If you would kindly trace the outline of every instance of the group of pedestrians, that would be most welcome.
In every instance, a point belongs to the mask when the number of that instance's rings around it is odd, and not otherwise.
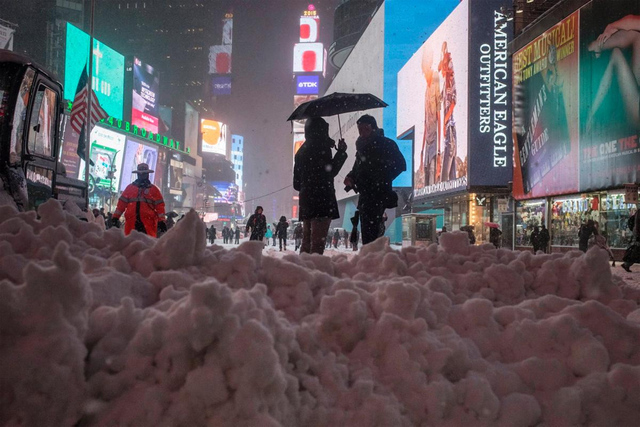
[[[280,251],[285,251],[287,246],[287,237],[289,224],[285,216],[281,216],[278,222],[273,224],[273,229],[267,223],[262,206],[257,206],[254,213],[249,218],[246,225],[246,231],[250,236],[250,240],[255,240],[262,241],[266,237],[266,245],[269,245],[270,239],[274,240],[272,246],[276,246],[276,239],[278,240]]]
[[[342,168],[347,158],[347,145],[344,139],[340,139],[337,146],[329,136],[329,126],[323,118],[309,118],[305,124],[305,142],[295,155],[293,183],[293,188],[299,192],[299,206],[300,218],[303,224],[300,252],[323,254],[327,244],[330,222],[340,217],[335,193],[334,180]],[[378,128],[375,118],[369,115],[363,115],[357,121],[359,136],[356,142],[356,153],[354,165],[344,180],[345,190],[359,193],[358,208],[363,244],[370,243],[382,235],[383,216],[386,209],[397,207],[397,195],[392,189],[392,182],[402,171],[406,170],[406,163],[395,142],[384,136],[383,130]],[[336,153],[332,154],[332,148],[336,148]]]

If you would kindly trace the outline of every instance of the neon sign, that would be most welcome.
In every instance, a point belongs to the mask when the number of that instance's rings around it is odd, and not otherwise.
[[[185,151],[181,142],[160,134],[151,132],[145,129],[132,124],[130,122],[112,117],[105,118],[99,122],[105,124],[113,128],[120,130],[140,138],[156,144],[164,146],[167,148],[187,154],[190,154],[190,150],[189,146]]]

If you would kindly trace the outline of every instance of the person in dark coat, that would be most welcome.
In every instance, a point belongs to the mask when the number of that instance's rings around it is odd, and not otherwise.
[[[540,231],[538,226],[534,226],[534,227],[533,231],[530,236],[530,241],[533,247],[533,250],[534,254],[536,253],[541,249],[540,244]]]
[[[539,249],[543,251],[545,253],[547,253],[550,239],[550,235],[548,230],[544,224],[542,224],[539,236]]]
[[[286,250],[287,232],[289,225],[287,221],[285,216],[281,216],[279,221],[276,227],[275,233],[277,236],[279,243],[279,250],[283,252],[283,243],[284,245],[284,250]]]
[[[593,235],[595,230],[595,226],[594,221],[590,219],[586,224],[581,225],[578,233],[579,241],[579,249],[584,252],[586,252],[588,248],[589,238]]]
[[[257,206],[254,213],[249,218],[247,222],[246,228],[246,232],[250,234],[250,240],[257,240],[262,241],[264,237],[267,226],[266,222],[266,218],[263,214],[263,209],[261,206]]]
[[[350,220],[352,224],[353,227],[350,236],[350,241],[353,251],[357,251],[358,249],[359,233],[358,229],[359,217],[359,213],[357,210],[354,215]]]
[[[239,227],[236,226],[235,233],[235,244],[239,244],[240,242],[240,231]]]
[[[226,244],[228,239],[228,236],[227,229],[224,225],[221,232],[223,240],[223,244]]]
[[[217,231],[214,225],[212,225],[209,230],[209,238],[210,244],[214,244],[215,242],[216,235]]]
[[[300,247],[301,247],[303,235],[303,230],[302,223],[299,222],[294,229],[294,231],[295,251],[297,252]]]
[[[633,235],[633,239],[630,246],[627,249],[623,258],[623,262],[622,267],[626,272],[631,272],[630,267],[635,263],[640,262],[640,250],[638,250],[640,243],[640,216],[637,211],[628,219],[628,228],[632,231]]]
[[[491,227],[493,228],[490,228],[489,237],[490,242],[497,248],[500,248],[501,244],[501,238],[502,232],[499,228],[495,227]]]
[[[383,130],[378,128],[375,118],[369,115],[363,115],[357,121],[359,136],[356,142],[356,158],[352,169],[344,180],[344,184],[347,191],[353,190],[359,193],[358,207],[360,218],[363,245],[369,243],[381,236],[383,217],[385,209],[397,207],[397,195],[392,189],[392,182],[402,171],[406,170],[406,163],[396,143],[392,140],[384,136]]]
[[[334,179],[342,167],[347,157],[345,141],[341,139],[338,144],[336,153],[332,156],[332,149],[336,144],[329,136],[329,126],[323,118],[311,118],[305,122],[305,142],[295,155],[294,167],[293,186],[295,190],[299,191],[299,216],[303,223],[303,238],[300,252],[323,254],[329,227],[332,220],[339,218],[339,214],[334,185]]]
[[[338,246],[340,241],[340,233],[338,229],[337,228],[334,232],[333,237],[333,245],[336,250]]]
[[[345,229],[343,230],[343,234],[342,236],[345,248],[348,248],[349,246],[349,232]]]

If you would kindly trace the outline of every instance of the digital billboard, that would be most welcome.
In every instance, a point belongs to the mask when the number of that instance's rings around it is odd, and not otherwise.
[[[138,175],[132,172],[137,170],[138,163],[147,163],[150,169],[155,171],[158,158],[158,152],[157,148],[143,144],[134,139],[127,138],[126,145],[122,167],[122,173],[120,187],[120,191],[123,191],[129,184],[137,179]],[[149,179],[153,182],[155,182],[155,172],[149,175]]]
[[[312,76],[298,75],[300,76],[296,76],[296,94],[299,95],[319,94],[319,76],[316,75]]]
[[[202,144],[202,153],[206,153],[219,154],[225,156],[227,155],[227,125],[221,122],[212,120],[202,119],[201,122]]]
[[[90,169],[90,175],[94,180],[96,187],[98,187],[117,192],[119,187],[121,167],[123,159],[125,140],[125,136],[119,133],[97,126],[91,132],[91,139],[90,157],[94,164]],[[113,179],[109,179],[109,172],[113,169]],[[82,171],[82,178],[84,178],[84,171]]]
[[[185,146],[193,152],[197,152],[198,144],[199,146],[199,136],[200,122],[199,115],[198,111],[194,108],[188,103],[185,103]]]
[[[293,62],[293,73],[318,72],[320,73],[324,71],[324,48],[322,43],[298,43],[294,45]]]
[[[234,203],[238,202],[238,186],[234,183],[223,181],[214,181],[210,183],[220,194],[214,195],[214,203],[220,203],[227,204]]]
[[[575,12],[560,22],[545,31],[513,55],[513,82],[516,107],[514,111],[515,151],[516,163],[514,173],[513,193],[517,197],[524,198],[543,197],[547,195],[578,191],[579,136],[578,113],[579,56],[577,46],[579,12]]]
[[[300,43],[310,43],[318,41],[320,26],[320,21],[318,16],[302,16],[300,19]]]
[[[626,183],[637,182],[640,175],[640,147],[638,140],[640,92],[637,83],[640,79],[640,73],[635,65],[638,52],[635,41],[639,29],[640,4],[632,0],[609,1],[594,0],[568,16],[564,17],[515,53],[513,59],[514,102],[515,158],[513,193],[517,199],[621,187]]]
[[[125,63],[124,56],[94,38],[92,69],[92,86],[103,109],[111,116],[118,119],[123,119],[124,83]],[[89,42],[89,35],[67,22],[66,31],[66,47],[64,93],[64,98],[73,102],[81,73],[87,64],[90,49]]]
[[[15,30],[7,26],[0,25],[0,49],[13,50],[13,46],[14,36]]]
[[[230,76],[214,76],[211,81],[212,87],[212,96],[230,95],[232,87],[232,81]]]
[[[383,27],[380,31],[383,37],[379,44],[383,49],[382,57],[383,63],[383,90],[380,97],[389,105],[381,111],[382,118],[378,121],[378,125],[383,127],[387,136],[394,136],[399,134],[396,124],[397,118],[397,110],[398,88],[397,79],[399,71],[427,39],[455,8],[459,2],[450,0],[386,0],[380,9],[384,11],[383,22]],[[399,175],[393,182],[393,187],[412,187],[412,169],[413,144],[412,140],[396,140],[397,144],[407,163],[407,170]],[[368,49],[367,55],[371,56],[375,49]],[[362,84],[361,80],[357,85],[359,92]],[[370,75],[365,77],[370,80]]]
[[[134,57],[133,68],[132,118],[131,123],[154,133],[159,133],[159,114],[157,101],[159,88],[159,73],[151,66]]]
[[[231,73],[232,61],[231,63],[232,45],[215,45],[210,47],[209,52],[209,74],[227,74]]]
[[[460,34],[468,35],[469,17],[468,1],[461,3],[434,32],[398,73],[397,135],[400,140],[410,134],[414,143],[413,162],[414,198],[439,193],[452,192],[467,188],[468,152],[468,125],[469,107],[468,102],[469,84],[468,73],[469,53],[467,37],[460,37]]]

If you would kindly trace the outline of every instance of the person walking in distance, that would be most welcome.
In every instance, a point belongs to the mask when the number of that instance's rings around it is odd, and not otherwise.
[[[299,191],[299,216],[303,223],[303,236],[300,252],[323,254],[331,220],[339,218],[339,214],[334,185],[334,179],[341,169],[347,157],[345,140],[339,140],[336,153],[332,156],[332,150],[335,146],[335,142],[329,136],[329,126],[323,118],[309,118],[305,124],[305,142],[295,155],[294,167],[293,186],[295,190]]]
[[[276,227],[276,233],[279,243],[279,250],[283,252],[283,244],[286,251],[287,232],[289,225],[287,221],[285,216],[281,216],[279,221]]]
[[[352,224],[352,230],[350,234],[350,241],[353,251],[357,251],[358,249],[359,234],[358,230],[359,218],[359,213],[357,210],[354,215],[354,217],[350,218],[350,220]]]
[[[239,244],[240,242],[240,231],[239,227],[236,226],[235,233],[234,231],[235,237],[235,244]]]
[[[533,248],[533,250],[534,254],[538,252],[541,249],[540,244],[540,231],[538,226],[537,225],[535,225],[533,231],[530,236],[530,241]]]
[[[294,230],[295,251],[297,252],[300,247],[302,243],[303,234],[303,230],[302,223],[298,222]]]
[[[210,243],[212,246],[215,242],[216,235],[217,231],[214,225],[211,225],[210,229],[209,230],[209,237]]]
[[[406,170],[406,163],[395,142],[384,136],[383,130],[378,128],[375,118],[369,115],[363,115],[357,121],[359,136],[356,142],[356,158],[352,169],[347,175],[344,182],[346,192],[352,190],[359,193],[358,208],[360,219],[363,244],[367,244],[377,239],[380,235],[385,209],[396,207],[398,198],[396,193],[392,189],[392,182],[402,171]]]
[[[348,249],[349,245],[349,232],[345,229],[343,230],[343,234],[342,236],[345,249]]]
[[[544,224],[542,224],[541,229],[539,235],[539,249],[543,251],[545,253],[547,253],[549,245],[550,239],[550,235],[548,230]]]
[[[267,225],[267,228],[265,233],[266,243],[266,244],[264,245],[269,246],[270,239],[274,236],[273,230],[271,229],[271,225]]]
[[[261,206],[257,206],[254,213],[249,218],[247,222],[246,229],[246,233],[250,233],[250,240],[257,240],[262,241],[264,237],[267,227],[266,222],[266,218],[263,214],[263,209]]]
[[[149,174],[155,172],[145,163],[139,163],[134,173],[138,175],[137,179],[126,187],[118,201],[117,207],[112,217],[112,225],[119,226],[119,219],[124,213],[125,219],[125,227],[124,231],[125,235],[131,234],[132,229],[156,238],[158,230],[166,232],[165,215],[165,204],[159,188],[152,184],[149,178]]]

